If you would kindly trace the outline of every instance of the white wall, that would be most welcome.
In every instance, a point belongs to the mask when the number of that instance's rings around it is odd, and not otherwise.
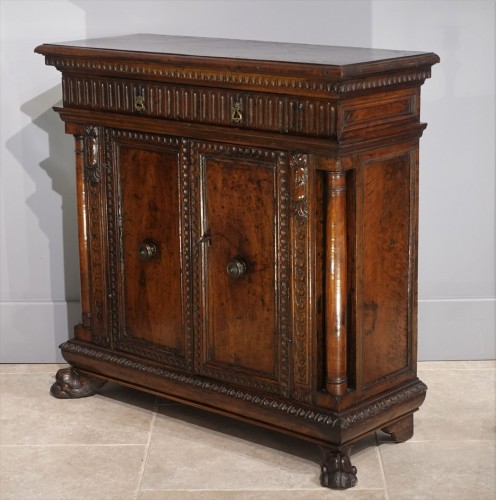
[[[140,32],[238,38],[433,51],[441,55],[442,63],[433,68],[433,78],[423,86],[423,120],[430,124],[421,142],[420,287],[419,352],[421,359],[479,359],[495,357],[495,151],[495,5],[493,1],[261,1],[218,1],[0,0],[1,31],[0,170],[1,176],[0,362],[52,362],[59,359],[57,345],[66,339],[79,315],[79,294],[72,137],[64,136],[62,123],[51,109],[60,99],[60,74],[52,67],[44,67],[43,58],[32,51],[40,43]]]

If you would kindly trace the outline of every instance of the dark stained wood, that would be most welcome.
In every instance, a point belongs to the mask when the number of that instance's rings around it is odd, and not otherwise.
[[[239,40],[142,34],[135,35],[112,37],[43,45],[36,48],[37,52],[46,56],[55,55],[76,55],[80,57],[100,58],[107,57],[114,60],[125,59],[146,61],[158,61],[162,63],[182,63],[186,60],[191,65],[199,64],[214,68],[218,65],[242,68],[242,61],[252,70],[272,71],[283,70],[283,74],[292,71],[336,77],[343,77],[375,73],[379,70],[399,69],[431,65],[440,61],[436,54],[407,51],[325,46],[245,40]]]
[[[349,458],[352,443],[381,428],[401,442],[413,435],[413,414],[423,402],[427,388],[416,375],[417,306],[418,141],[426,125],[420,122],[420,88],[438,59],[436,54],[152,35],[130,36],[37,46],[36,51],[63,73],[63,107],[56,109],[75,138],[81,273],[82,323],[75,328],[75,338],[60,346],[72,368],[59,372],[52,393],[57,397],[82,397],[95,393],[106,379],[322,444],[324,453],[320,479],[323,486],[340,489],[356,485],[357,473]]]
[[[179,173],[178,151],[171,151],[156,149],[146,149],[138,144],[119,146],[117,155],[122,224],[122,253],[124,274],[123,285],[125,324],[125,335],[180,351],[184,350],[183,324],[182,320],[180,234],[179,216],[180,208],[178,191]],[[149,243],[156,247],[156,253],[149,257],[139,255],[140,245]]]
[[[321,447],[323,455],[323,463],[321,467],[321,472],[320,479],[321,485],[327,487],[335,489],[346,489],[356,485],[357,481],[357,471],[356,467],[352,466],[350,460],[351,446],[339,450],[333,449],[328,449]]]
[[[390,436],[393,441],[399,443],[404,442],[408,440],[413,437],[414,431],[414,418],[413,414],[404,417],[396,422],[391,424],[381,430],[391,435]]]
[[[222,369],[239,369],[272,379],[277,378],[278,343],[276,317],[277,297],[275,291],[276,277],[274,273],[275,258],[273,250],[276,244],[274,226],[277,216],[275,195],[276,165],[253,161],[242,157],[225,158],[208,156],[203,163],[202,181],[203,233],[209,239],[203,244],[205,263],[205,330],[204,363]],[[246,272],[238,278],[229,276],[226,265],[236,257],[246,264]]]
[[[99,378],[89,376],[79,373],[79,371],[72,367],[61,369],[56,373],[56,380],[51,387],[50,391],[51,395],[59,399],[77,399],[94,395],[96,393],[104,386],[105,381]]]

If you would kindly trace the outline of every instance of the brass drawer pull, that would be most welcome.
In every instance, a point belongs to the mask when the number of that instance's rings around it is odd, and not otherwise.
[[[234,123],[239,123],[243,120],[243,115],[240,109],[240,105],[241,106],[240,102],[234,102],[232,106],[232,112],[231,116]]]
[[[157,256],[158,250],[157,246],[153,243],[148,241],[144,241],[146,242],[141,243],[138,248],[138,255],[141,260],[145,261],[150,260]]]
[[[229,261],[226,268],[228,276],[234,279],[237,279],[246,274],[247,268],[247,264],[241,257],[236,257]]]
[[[143,112],[145,110],[144,97],[139,95],[140,96],[136,96],[135,101],[135,110],[139,112]]]

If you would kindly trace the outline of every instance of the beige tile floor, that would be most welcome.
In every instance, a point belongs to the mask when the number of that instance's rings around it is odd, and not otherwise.
[[[47,393],[58,365],[0,365],[0,499],[83,500],[191,500],[262,500],[299,499],[306,500],[343,498],[367,500],[386,499],[487,500],[496,498],[495,397],[496,362],[420,362],[419,376],[430,386],[427,399],[415,418],[415,437],[405,444],[388,443],[386,434],[379,433],[356,445],[351,458],[358,469],[358,486],[340,493],[319,487],[319,452],[316,446],[266,430],[260,429],[109,383],[100,394],[86,399],[63,401],[52,398]]]

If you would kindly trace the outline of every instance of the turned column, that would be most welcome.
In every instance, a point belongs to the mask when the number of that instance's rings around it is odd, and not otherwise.
[[[326,317],[325,326],[326,360],[325,366],[326,372],[325,385],[326,389],[331,395],[340,396],[347,392],[347,367],[346,356],[347,350],[346,341],[347,327],[346,323],[347,309],[347,286],[346,277],[347,273],[346,264],[347,259],[346,248],[346,172],[327,172],[326,177],[327,196],[326,211],[326,260],[325,271]]]

